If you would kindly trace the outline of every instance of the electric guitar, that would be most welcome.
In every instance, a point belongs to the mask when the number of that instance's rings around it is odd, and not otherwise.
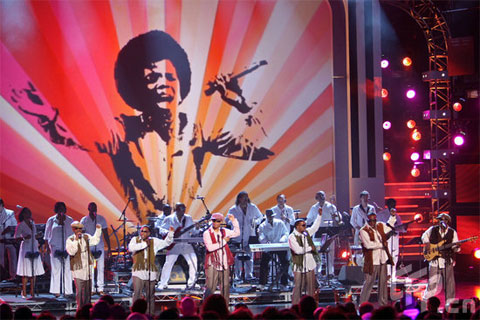
[[[211,218],[211,214],[209,213],[206,215],[198,221],[187,227],[178,227],[174,232],[174,241],[173,243],[165,249],[169,250],[173,248],[175,244],[175,238],[178,238],[195,227],[198,224],[200,224],[205,221],[210,219]]]
[[[390,237],[396,234],[397,230],[398,230],[403,227],[407,227],[410,224],[414,222],[417,222],[421,219],[416,219],[403,223],[397,226],[394,226],[393,230],[390,231],[386,234],[386,238],[389,239],[390,239]]]
[[[465,242],[474,241],[478,239],[478,236],[474,236],[469,238],[448,244],[444,245],[444,244],[446,240],[443,240],[436,244],[426,244],[423,253],[424,256],[427,261],[431,261],[432,260],[438,256],[440,256],[440,252],[449,249],[454,246]]]

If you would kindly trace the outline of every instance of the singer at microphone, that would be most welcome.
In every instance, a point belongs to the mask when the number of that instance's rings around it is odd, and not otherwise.
[[[238,237],[240,234],[240,229],[238,220],[233,215],[229,214],[228,218],[233,226],[233,230],[222,228],[221,225],[224,220],[224,216],[220,213],[215,213],[211,215],[212,226],[203,233],[203,238],[207,251],[205,259],[205,265],[206,283],[204,295],[204,300],[216,290],[218,284],[220,287],[220,292],[224,297],[228,304],[230,293],[230,266],[234,264],[234,257],[230,250],[228,243],[231,238]]]

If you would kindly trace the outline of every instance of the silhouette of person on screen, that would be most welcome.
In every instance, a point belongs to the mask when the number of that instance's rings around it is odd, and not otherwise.
[[[124,102],[137,111],[135,115],[122,114],[115,118],[123,128],[124,136],[112,132],[112,139],[106,143],[96,143],[98,151],[109,155],[126,196],[133,198],[134,209],[138,211],[137,191],[141,191],[142,199],[146,202],[151,202],[156,210],[162,210],[164,197],[160,198],[153,186],[147,179],[141,165],[134,161],[139,159],[134,154],[138,154],[140,158],[144,158],[144,150],[141,141],[149,134],[156,134],[165,145],[179,148],[173,141],[187,139],[191,151],[196,171],[196,178],[200,186],[202,185],[201,168],[206,154],[244,160],[258,161],[267,159],[272,156],[273,152],[263,147],[257,147],[254,142],[248,140],[242,136],[235,136],[229,131],[220,130],[211,136],[205,137],[200,123],[193,124],[192,134],[185,138],[186,129],[190,122],[187,113],[182,111],[182,104],[190,92],[191,82],[191,71],[187,53],[170,35],[162,31],[155,30],[140,35],[130,40],[119,52],[115,66],[115,77],[117,89]],[[238,76],[230,74],[217,76],[214,81],[209,81],[206,96],[218,92],[223,100],[242,114],[246,114],[252,109],[247,103],[238,84]],[[163,155],[163,161],[167,162],[168,176],[159,178],[171,180],[172,168],[173,157],[185,156],[186,151],[173,149],[170,156]],[[246,125],[252,125],[252,116],[246,119]]]

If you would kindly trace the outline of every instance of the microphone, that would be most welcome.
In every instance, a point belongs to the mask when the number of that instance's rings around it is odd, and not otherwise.
[[[23,207],[23,206],[17,204],[16,207],[20,209],[24,208]]]
[[[205,198],[205,197],[197,195],[196,198],[198,200],[204,200]]]
[[[445,222],[444,221],[440,221],[442,222],[440,223],[443,228],[446,229],[447,229],[447,226]]]
[[[131,197],[130,196],[129,201],[131,201],[135,200],[135,197]]]

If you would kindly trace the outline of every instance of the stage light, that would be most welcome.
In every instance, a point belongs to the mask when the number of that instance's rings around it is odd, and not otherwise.
[[[463,145],[465,141],[464,136],[464,134],[460,133],[461,134],[457,134],[454,138],[454,144],[457,146],[461,146]]]
[[[417,161],[420,157],[419,153],[418,152],[414,152],[410,155],[410,159],[413,161]]]
[[[385,59],[381,60],[381,67],[382,69],[386,69],[389,65],[389,61]]]
[[[412,59],[409,57],[405,57],[404,59],[403,57],[402,64],[407,67],[408,67],[412,65]]]
[[[391,154],[388,152],[384,152],[383,155],[383,160],[385,161],[389,161],[391,158]]]
[[[473,254],[475,258],[480,260],[480,250],[479,248],[475,248],[477,249],[474,249],[474,253]]]
[[[412,99],[414,98],[416,94],[415,90],[411,89],[409,89],[408,91],[407,89],[406,96],[408,99]]]
[[[350,255],[350,252],[347,250],[343,250],[341,253],[341,258],[344,259],[348,259]]]
[[[455,102],[453,105],[453,110],[457,112],[460,112],[461,111],[463,107],[461,103],[459,102]]]
[[[416,129],[415,129],[412,134],[411,137],[414,141],[419,141],[422,137],[421,133]]]
[[[420,170],[415,166],[414,166],[411,171],[412,172],[410,172],[413,177],[418,177],[420,174]]]
[[[381,91],[381,94],[382,98],[387,98],[389,93],[387,89],[383,88]]]
[[[410,129],[414,129],[416,125],[416,122],[413,120],[408,120],[407,123],[407,127]]]
[[[391,127],[392,126],[390,121],[386,121],[383,123],[383,127],[385,130],[389,130]]]
[[[417,213],[416,215],[415,213],[414,220],[418,223],[419,223],[423,221],[423,215],[421,213]]]

